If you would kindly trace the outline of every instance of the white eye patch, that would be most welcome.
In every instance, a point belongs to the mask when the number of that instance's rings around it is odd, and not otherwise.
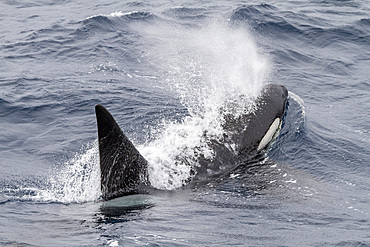
[[[279,127],[280,127],[280,119],[278,118],[276,118],[272,124],[270,126],[267,132],[260,142],[258,147],[257,150],[258,151],[259,151],[267,146],[266,145],[270,143]]]

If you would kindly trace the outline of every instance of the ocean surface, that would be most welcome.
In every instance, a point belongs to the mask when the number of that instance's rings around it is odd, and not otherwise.
[[[182,1],[178,0],[138,1],[105,0],[92,2],[79,0],[1,0],[0,8],[0,246],[307,246],[370,246],[370,4],[369,0],[215,1]],[[178,162],[178,157],[191,159],[195,153],[212,156],[201,137],[204,131],[216,137],[222,135],[220,110],[227,106],[229,113],[236,114],[248,106],[240,103],[237,97],[246,97],[251,104],[266,83],[282,84],[289,90],[288,107],[280,135],[270,147],[264,160],[257,164],[250,164],[230,176],[195,189],[181,187],[188,178],[190,169],[198,164]],[[150,181],[161,193],[128,196],[105,202],[101,200],[97,131],[94,107],[98,103],[108,108],[126,134],[150,163]]]

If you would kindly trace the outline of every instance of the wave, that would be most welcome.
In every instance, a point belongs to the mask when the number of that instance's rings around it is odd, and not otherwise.
[[[232,25],[239,26],[244,26],[250,29],[254,34],[281,39],[285,41],[301,39],[312,45],[322,47],[328,46],[334,44],[336,45],[341,42],[345,42],[352,45],[354,44],[365,45],[369,43],[369,19],[365,18],[340,26],[330,27],[330,25],[322,25],[326,24],[330,21],[322,18],[314,18],[307,14],[303,13],[284,12],[272,5],[266,4],[261,4],[259,5],[246,5],[238,8],[232,12],[230,19]]]
[[[112,12],[111,14],[105,15],[100,14],[96,15],[86,18],[84,22],[86,23],[87,22],[90,20],[110,19],[124,17],[128,20],[150,20],[153,18],[157,18],[152,13],[143,11],[138,11],[126,12],[126,13],[119,11],[115,11],[117,12]]]
[[[245,26],[251,29],[253,32],[275,37],[273,38],[285,38],[290,35],[300,34],[302,31],[279,14],[276,7],[268,4],[262,4],[260,5],[254,5],[244,6],[240,7],[233,11],[230,18],[230,22],[235,26]]]
[[[84,25],[83,29],[88,29],[92,32],[97,31],[109,32],[122,30],[126,29],[128,24],[135,22],[152,22],[160,19],[159,17],[149,12],[142,12],[136,11],[124,13],[120,11],[112,13],[108,15],[103,15],[101,14],[92,16],[85,19],[82,23]]]

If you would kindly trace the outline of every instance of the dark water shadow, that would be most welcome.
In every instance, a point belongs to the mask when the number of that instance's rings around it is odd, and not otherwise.
[[[154,199],[149,196],[151,195],[129,195],[131,196],[126,196],[103,202],[98,213],[94,216],[94,221],[99,224],[109,224],[122,222],[126,222],[134,220],[137,220],[141,218],[141,211],[151,208],[155,206]]]

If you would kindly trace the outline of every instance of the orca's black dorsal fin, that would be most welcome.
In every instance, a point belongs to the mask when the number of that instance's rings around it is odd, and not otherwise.
[[[147,162],[145,159],[134,146],[129,139],[125,136],[113,117],[103,105],[96,105],[95,109],[97,120],[100,161],[101,179],[101,186],[102,196],[104,200],[107,200],[126,195],[134,194],[143,192],[143,187],[148,184],[147,169]]]

